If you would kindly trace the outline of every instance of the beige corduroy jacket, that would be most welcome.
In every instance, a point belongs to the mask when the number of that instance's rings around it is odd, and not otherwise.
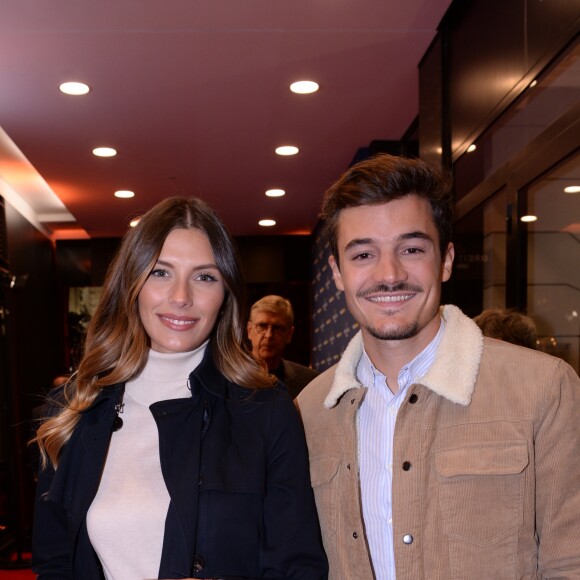
[[[477,326],[454,306],[444,306],[441,311],[446,324],[433,366],[419,382],[411,386],[397,416],[394,444],[393,487],[393,524],[397,580],[580,578],[580,380],[574,370],[560,359],[482,336]],[[357,411],[367,391],[356,379],[356,370],[363,348],[360,332],[347,347],[340,362],[313,381],[296,399],[304,421],[310,456],[311,476],[330,568],[330,580],[372,580],[374,575],[362,517],[357,462]]]

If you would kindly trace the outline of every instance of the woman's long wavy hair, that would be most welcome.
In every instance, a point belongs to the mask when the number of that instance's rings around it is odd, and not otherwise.
[[[223,224],[211,208],[201,199],[172,197],[162,201],[143,216],[136,227],[127,232],[106,276],[101,298],[87,330],[84,353],[77,372],[64,389],[64,401],[62,409],[39,427],[35,441],[39,446],[44,467],[49,460],[56,468],[61,449],[69,439],[83,411],[93,403],[102,388],[130,380],[138,375],[146,363],[150,342],[139,316],[138,299],[141,289],[155,265],[167,237],[172,230],[197,228],[207,235],[219,270],[224,280],[225,296],[217,322],[210,336],[210,346],[216,366],[227,379],[247,388],[271,387],[275,382],[242,346],[246,317],[245,287],[235,246]]]

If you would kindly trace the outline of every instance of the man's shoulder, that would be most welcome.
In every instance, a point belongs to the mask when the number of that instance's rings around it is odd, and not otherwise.
[[[541,351],[526,347],[517,345],[501,340],[488,337],[483,337],[483,354],[486,358],[486,362],[492,366],[504,363],[531,365],[536,371],[538,367],[545,367],[551,369],[558,366],[567,364],[564,360]]]
[[[308,376],[313,378],[319,375],[318,371],[302,364],[287,360],[288,359],[283,359],[283,364],[286,370],[291,370],[294,374],[299,375]]]
[[[551,390],[554,384],[562,380],[580,384],[580,380],[576,372],[565,360],[540,351],[498,340],[484,337],[483,350],[479,375],[480,380],[484,377],[490,377],[494,380],[498,376],[526,383],[528,391],[534,386],[542,391]]]
[[[311,409],[315,412],[323,408],[325,398],[327,396],[334,379],[336,368],[336,364],[315,377],[301,392],[297,397],[296,401],[300,409],[306,411]]]

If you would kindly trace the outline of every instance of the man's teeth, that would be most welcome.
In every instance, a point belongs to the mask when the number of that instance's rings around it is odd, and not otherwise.
[[[406,300],[411,299],[413,295],[409,293],[409,295],[386,296],[373,297],[369,299],[372,301],[379,302],[400,302]]]

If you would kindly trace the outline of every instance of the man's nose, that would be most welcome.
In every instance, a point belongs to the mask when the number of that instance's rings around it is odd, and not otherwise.
[[[396,255],[387,255],[380,258],[377,269],[377,281],[381,281],[391,284],[403,281],[407,279],[407,271],[399,257]]]

